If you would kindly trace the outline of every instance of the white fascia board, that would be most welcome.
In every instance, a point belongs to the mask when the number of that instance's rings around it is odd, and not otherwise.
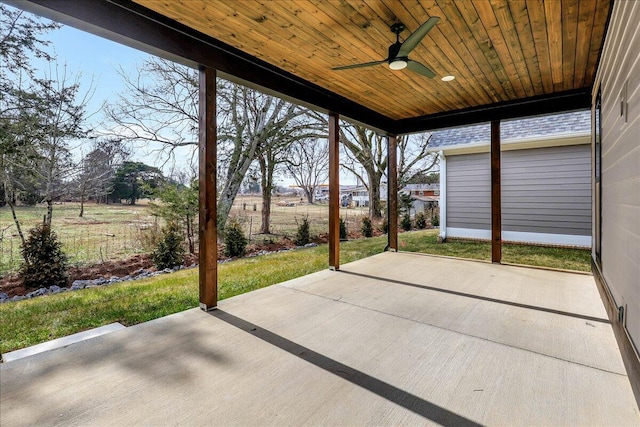
[[[439,185],[440,189],[440,199],[438,204],[439,210],[439,220],[440,238],[444,241],[447,235],[446,229],[447,217],[446,205],[447,199],[447,190],[446,192],[447,184],[447,167],[446,158],[443,152],[441,150],[438,154],[440,161],[440,181]]]
[[[491,239],[491,230],[472,229],[464,228],[446,227],[446,233],[447,237],[462,238],[478,239],[489,240]]]
[[[591,144],[591,132],[586,133],[561,135],[554,135],[542,137],[524,138],[501,141],[501,151],[506,151],[528,149],[550,147],[555,147],[587,144]],[[490,152],[490,142],[457,145],[446,147],[437,147],[427,150],[430,152],[441,152],[445,155],[458,155],[465,154],[486,153]]]
[[[590,248],[592,244],[592,240],[591,236],[576,235],[556,234],[543,233],[521,232],[508,231],[502,230],[502,241],[555,245],[572,246]],[[491,230],[486,230],[462,228],[452,228],[450,227],[446,229],[447,237],[491,240]]]
[[[575,246],[589,248],[592,246],[592,240],[591,236],[577,235],[557,234],[522,232],[506,231],[502,230],[502,236],[503,240],[513,242],[526,242],[542,244]]]

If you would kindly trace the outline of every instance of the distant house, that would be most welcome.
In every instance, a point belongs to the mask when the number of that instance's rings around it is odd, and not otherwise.
[[[369,207],[369,192],[366,187],[361,185],[350,189],[351,203],[354,207]],[[386,203],[387,199],[387,187],[386,183],[380,183],[380,201]]]
[[[412,217],[415,213],[425,211],[425,209],[432,209],[438,206],[439,192],[439,184],[408,184],[399,191],[398,193],[411,194],[413,201],[411,213]],[[369,207],[369,190],[364,186],[359,186],[351,189],[350,194],[351,205],[355,207]],[[387,198],[387,184],[383,182],[380,187],[380,201],[386,204]]]
[[[502,239],[512,241],[591,247],[591,158],[590,145],[591,131],[590,110],[501,122],[502,149],[501,154]],[[453,237],[487,239],[491,238],[490,167],[490,126],[485,124],[434,131],[430,142],[431,151],[440,153],[440,225],[442,238]]]
[[[440,190],[439,184],[408,184],[399,191],[400,194],[410,194],[413,200],[411,212],[412,217],[416,213],[434,209],[438,206]]]
[[[434,210],[439,206],[439,196],[412,196],[413,201],[412,204],[411,216],[412,216],[419,212],[428,212],[426,211],[434,212],[438,212]]]
[[[320,202],[329,200],[329,184],[320,184],[315,189],[314,196],[314,200]],[[341,206],[346,198],[350,198],[354,188],[358,187],[351,185],[340,185],[340,194]]]
[[[399,191],[406,193],[410,193],[412,197],[419,196],[438,196],[440,189],[439,184],[408,184]]]

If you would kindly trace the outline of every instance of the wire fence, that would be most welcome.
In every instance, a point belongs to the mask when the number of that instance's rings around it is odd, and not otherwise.
[[[243,226],[246,235],[251,243],[258,244],[282,238],[294,239],[298,226],[304,217],[308,218],[310,226],[310,233],[312,237],[327,235],[329,226],[328,203],[309,204],[299,199],[274,198],[271,208],[269,227],[270,233],[266,235],[261,233],[262,215],[262,199],[254,196],[237,197],[229,215],[236,217]],[[368,216],[368,208],[340,208],[340,215],[345,223],[348,232],[359,231],[361,227],[362,216]]]
[[[161,225],[156,221],[148,221],[148,219],[133,219],[125,223],[88,223],[81,226],[75,226],[53,227],[56,233],[70,264],[76,266],[94,264],[116,259],[123,259],[138,254],[150,252]],[[4,226],[0,233],[0,276],[18,270],[22,262],[22,245],[15,225]]]
[[[71,265],[79,266],[126,258],[133,255],[151,252],[160,234],[162,223],[160,219],[150,216],[145,206],[132,207],[113,205],[90,206],[89,219],[79,220],[73,206],[56,207],[53,230],[56,232]],[[240,195],[236,199],[230,214],[240,221],[251,244],[262,244],[276,242],[283,238],[295,239],[298,225],[305,216],[309,220],[311,238],[327,236],[328,231],[328,203],[309,204],[299,198],[274,197],[271,207],[270,226],[270,234],[261,234],[262,206],[262,197]],[[0,276],[18,270],[22,260],[20,238],[8,212],[1,212],[0,221]],[[340,216],[345,222],[348,233],[359,232],[363,217],[368,215],[368,208],[340,208]],[[24,208],[18,215],[27,220],[23,222],[23,232],[27,233],[30,228],[42,219],[41,211],[34,208]],[[198,243],[196,231],[196,247]]]

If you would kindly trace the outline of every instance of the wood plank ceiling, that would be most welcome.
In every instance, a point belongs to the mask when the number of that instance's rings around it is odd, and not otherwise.
[[[266,0],[133,0],[141,5],[369,108],[394,120],[411,118],[588,87],[593,84],[599,53],[601,49],[611,0],[414,0],[410,1],[388,0],[307,0],[270,1]],[[401,35],[401,41],[432,15],[442,19],[409,57],[433,69],[438,77],[430,79],[407,70],[393,71],[385,64],[367,68],[333,71],[333,67],[385,59],[388,47],[396,40],[389,26],[400,21],[407,27]],[[444,82],[440,78],[447,75],[456,76],[453,82]]]

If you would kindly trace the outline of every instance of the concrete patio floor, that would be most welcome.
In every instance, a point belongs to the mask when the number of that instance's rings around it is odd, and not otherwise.
[[[340,272],[324,271],[219,302],[219,309],[209,313],[193,309],[48,352],[3,364],[0,368],[0,426],[37,425],[563,425],[640,425],[640,414],[592,276],[401,253],[385,253],[343,266]]]

